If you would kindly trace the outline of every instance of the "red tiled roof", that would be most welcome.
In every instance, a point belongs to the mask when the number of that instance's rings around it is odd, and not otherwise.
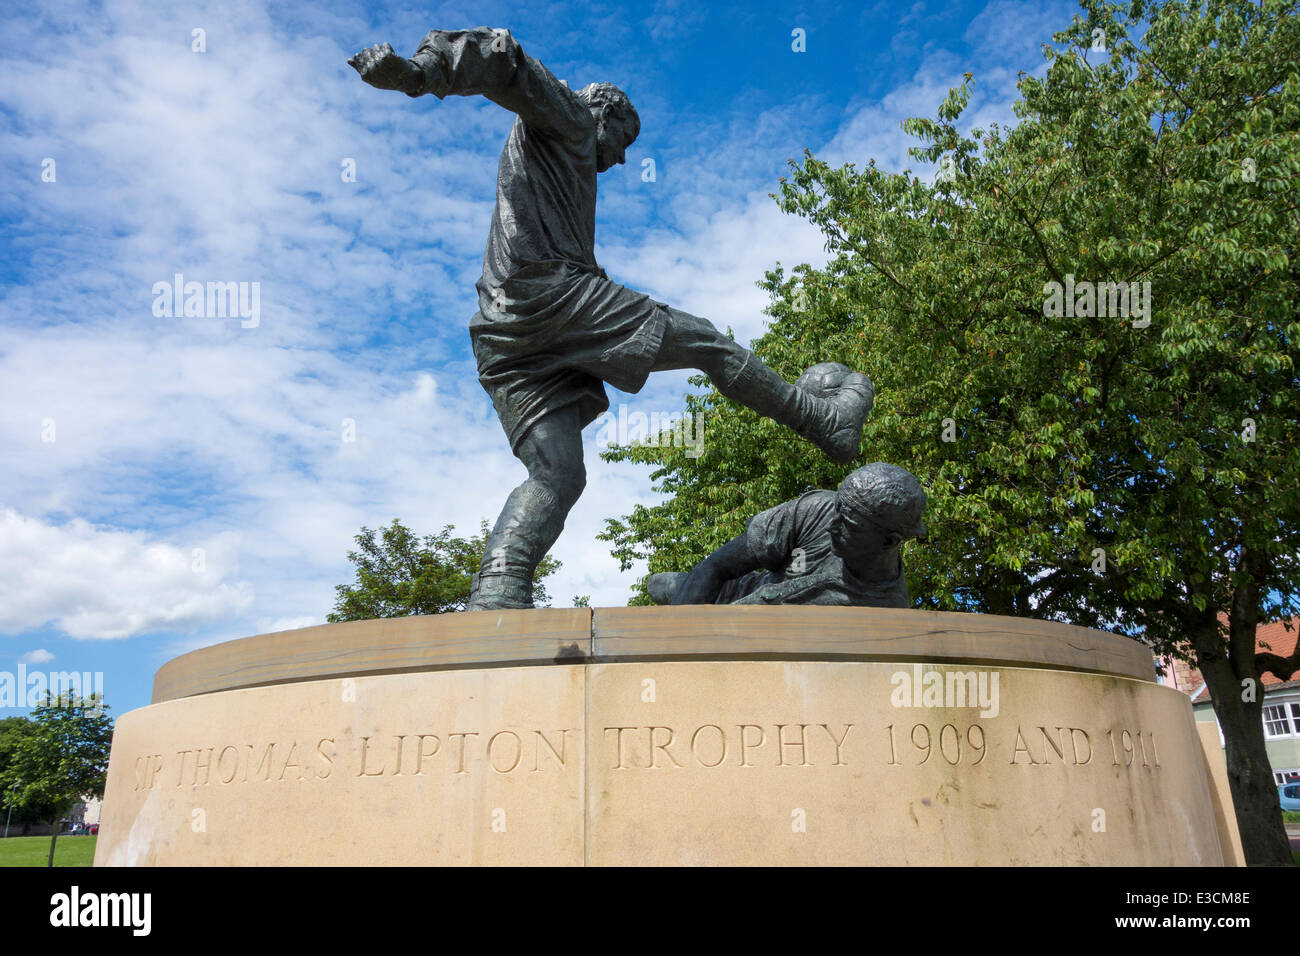
[[[1291,618],[1288,622],[1281,621],[1259,624],[1256,630],[1256,652],[1270,653],[1286,658],[1295,651],[1300,633],[1300,618]],[[1198,669],[1190,667],[1187,673],[1191,682],[1190,686],[1178,688],[1190,694],[1193,703],[1201,703],[1211,700],[1208,687]],[[1300,686],[1300,680],[1293,675],[1291,680],[1284,682],[1270,671],[1263,674],[1260,679],[1266,690],[1279,689],[1284,685],[1289,689],[1292,685]],[[1291,629],[1287,631],[1287,623]]]
[[[1287,632],[1282,621],[1258,625],[1256,633],[1256,652],[1264,651],[1283,657],[1288,657],[1295,651],[1300,633],[1300,618],[1294,618],[1289,621],[1292,629]],[[1266,685],[1283,683],[1271,672],[1266,672],[1262,677],[1262,682]]]

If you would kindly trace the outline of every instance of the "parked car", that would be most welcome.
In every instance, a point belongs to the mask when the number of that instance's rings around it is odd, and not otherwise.
[[[1296,811],[1300,811],[1300,783],[1288,783],[1278,787],[1278,792],[1282,810]]]

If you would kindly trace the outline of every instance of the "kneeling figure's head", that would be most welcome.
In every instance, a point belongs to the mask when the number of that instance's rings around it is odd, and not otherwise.
[[[837,518],[832,521],[831,534],[833,547],[840,556],[858,557],[867,556],[898,545],[907,539],[925,536],[925,528],[921,517],[926,503],[926,497],[918,480],[902,467],[876,462],[855,470],[846,477],[836,491]]]

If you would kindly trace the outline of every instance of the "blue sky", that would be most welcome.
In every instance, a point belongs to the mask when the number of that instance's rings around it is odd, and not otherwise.
[[[475,375],[467,331],[494,195],[496,162],[513,116],[481,98],[415,99],[366,87],[345,60],[362,47],[385,41],[409,56],[429,28],[503,27],[573,88],[604,80],[625,88],[642,117],[642,133],[623,165],[601,176],[596,255],[612,278],[751,338],[762,332],[766,298],[754,285],[771,266],[825,261],[820,234],[777,210],[768,194],[805,146],[825,160],[934,174],[907,158],[903,119],[933,112],[966,70],[976,75],[965,126],[1013,122],[1016,71],[1042,72],[1041,44],[1079,12],[1072,3],[825,3],[445,4],[415,11],[406,5],[235,2],[215,4],[69,3],[6,17],[0,67],[0,243],[0,671],[99,671],[114,715],[148,704],[154,670],[177,653],[250,634],[321,623],[351,571],[345,556],[357,531],[399,518],[418,532],[475,533],[523,477]],[[589,593],[594,605],[623,605],[643,567],[622,572],[597,536],[607,519],[654,500],[647,468],[599,461],[595,423],[585,433],[589,484],[553,553],[565,566],[547,584],[558,605]],[[179,272],[189,280],[259,283],[260,319],[155,316],[153,287]],[[688,373],[660,373],[635,397],[611,391],[611,403],[647,413],[679,411]],[[795,28],[806,31],[807,53],[790,49]],[[654,159],[655,181],[642,181],[644,159]],[[204,30],[205,52],[192,50],[194,29]],[[355,441],[343,441],[343,420],[355,422]],[[356,182],[339,174],[354,159]]]

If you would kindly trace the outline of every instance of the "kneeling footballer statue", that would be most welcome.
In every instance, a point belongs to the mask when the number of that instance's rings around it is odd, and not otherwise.
[[[749,518],[745,532],[712,553],[688,572],[665,572],[651,575],[646,585],[655,604],[798,604],[910,608],[900,549],[905,541],[926,536],[922,517],[927,500],[918,479],[902,468],[877,461],[849,473],[836,491],[815,490]]]

